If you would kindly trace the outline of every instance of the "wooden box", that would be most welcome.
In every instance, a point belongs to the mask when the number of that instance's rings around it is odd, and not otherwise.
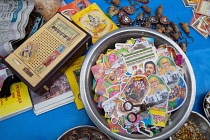
[[[56,79],[83,53],[91,42],[91,38],[90,34],[85,31],[81,28],[58,13],[51,19],[46,23],[36,32],[20,46],[12,53],[6,57],[4,61],[6,66],[25,83],[27,84],[29,88],[38,94],[41,95],[46,92]]]

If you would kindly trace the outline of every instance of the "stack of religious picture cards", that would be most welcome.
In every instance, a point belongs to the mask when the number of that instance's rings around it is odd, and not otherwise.
[[[204,37],[206,38],[207,37],[210,35],[210,8],[209,4],[210,6],[210,1],[208,0],[182,0],[185,6],[186,7],[190,7],[194,8],[192,10],[193,16],[191,20],[190,25],[192,27],[199,33]]]
[[[126,133],[138,132],[149,137],[161,133],[162,128],[171,124],[170,118],[171,112],[175,111],[181,107],[185,101],[188,92],[186,83],[183,77],[183,65],[185,62],[183,56],[172,47],[165,44],[158,46],[154,46],[154,38],[143,37],[139,38],[133,38],[129,39],[124,43],[116,43],[114,49],[108,49],[105,54],[100,55],[95,65],[90,68],[94,77],[93,86],[93,90],[95,91],[94,100],[99,108],[103,109],[111,132]]]
[[[31,90],[30,91],[31,98],[32,100],[34,113],[37,115],[39,115],[46,112],[54,109],[72,102],[74,102],[74,96],[72,91],[68,80],[65,74],[62,74],[54,83],[50,88],[49,92],[44,93],[42,96],[39,95],[35,93]]]

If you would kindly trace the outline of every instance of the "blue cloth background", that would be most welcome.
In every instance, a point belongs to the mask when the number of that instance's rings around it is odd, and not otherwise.
[[[85,109],[77,110],[75,103],[71,103],[38,116],[36,116],[32,110],[26,112],[16,116],[0,122],[0,140],[29,140],[53,140],[57,139],[60,135],[69,129],[76,126],[83,125],[94,125],[86,113]],[[208,36],[207,40],[196,31],[192,28],[190,28],[191,32],[190,34],[195,40],[193,44],[188,45],[188,50],[186,54],[191,62],[195,74],[196,80],[196,89],[197,87],[195,103],[193,107],[193,110],[200,113],[204,116],[203,105],[203,100],[208,91],[210,91],[210,54],[210,40]],[[146,4],[151,7],[152,11],[152,15],[154,15],[157,7],[162,4],[164,8],[163,15],[165,15],[172,21],[178,24],[180,22],[189,23],[191,19],[192,15],[192,8],[188,7],[186,8],[181,0],[150,0],[150,4]],[[112,5],[105,2],[105,0],[88,0],[92,3],[94,2],[98,4],[105,13],[108,7]],[[128,6],[129,4],[128,0],[121,0],[121,6]],[[137,15],[143,9],[140,9],[130,18],[135,19]],[[64,0],[68,3],[72,2],[72,0]],[[116,16],[112,18],[116,22]],[[183,33],[184,37],[187,35]]]

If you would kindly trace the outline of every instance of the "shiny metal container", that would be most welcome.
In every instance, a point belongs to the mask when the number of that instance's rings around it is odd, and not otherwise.
[[[209,101],[210,97],[210,90],[206,95],[203,102],[203,106],[204,112],[208,120],[210,121],[210,99]]]
[[[210,124],[209,122],[204,116],[197,112],[193,111],[190,113],[190,114],[189,118],[187,120],[194,124],[198,128],[200,133],[201,133],[202,137],[204,136],[208,139],[205,140],[209,140],[210,136],[209,129],[210,131]],[[174,138],[174,134],[171,138],[171,140],[177,140]]]
[[[168,37],[154,30],[146,28],[140,27],[124,27],[126,28],[121,28],[113,31],[107,34],[98,40],[91,48],[88,52],[82,66],[80,78],[80,90],[83,103],[88,114],[91,119],[97,126],[111,137],[115,139],[123,139],[127,140],[134,139],[147,140],[145,139],[156,140],[160,140],[165,139],[169,137],[175,133],[185,122],[191,113],[195,98],[196,89],[196,85],[194,73],[191,65],[187,57],[177,44]],[[128,134],[122,133],[114,133],[110,131],[107,123],[103,116],[104,115],[104,111],[98,108],[96,104],[93,99],[94,92],[92,89],[92,82],[93,76],[91,72],[91,66],[94,65],[96,61],[101,53],[105,53],[107,49],[114,48],[115,43],[125,43],[126,40],[132,38],[139,38],[141,37],[150,37],[155,39],[155,46],[166,44],[175,48],[178,52],[184,56],[186,62],[183,67],[184,71],[184,78],[187,84],[188,89],[188,93],[187,98],[183,106],[176,111],[172,113],[171,117],[172,123],[164,128],[161,133],[156,135],[152,137],[148,137],[144,135],[137,133]]]
[[[77,126],[68,130],[61,135],[57,140],[111,140],[111,138],[106,134],[96,127],[95,126],[87,125],[80,125],[82,126]]]

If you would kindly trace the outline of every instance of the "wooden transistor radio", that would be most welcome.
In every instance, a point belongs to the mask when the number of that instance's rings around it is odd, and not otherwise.
[[[12,53],[5,58],[4,61],[6,66],[25,83],[27,84],[29,88],[38,94],[41,95],[46,92],[56,79],[83,53],[91,42],[91,36],[85,31],[74,23],[70,21],[58,13],[51,19],[46,23],[36,32],[20,46]]]

